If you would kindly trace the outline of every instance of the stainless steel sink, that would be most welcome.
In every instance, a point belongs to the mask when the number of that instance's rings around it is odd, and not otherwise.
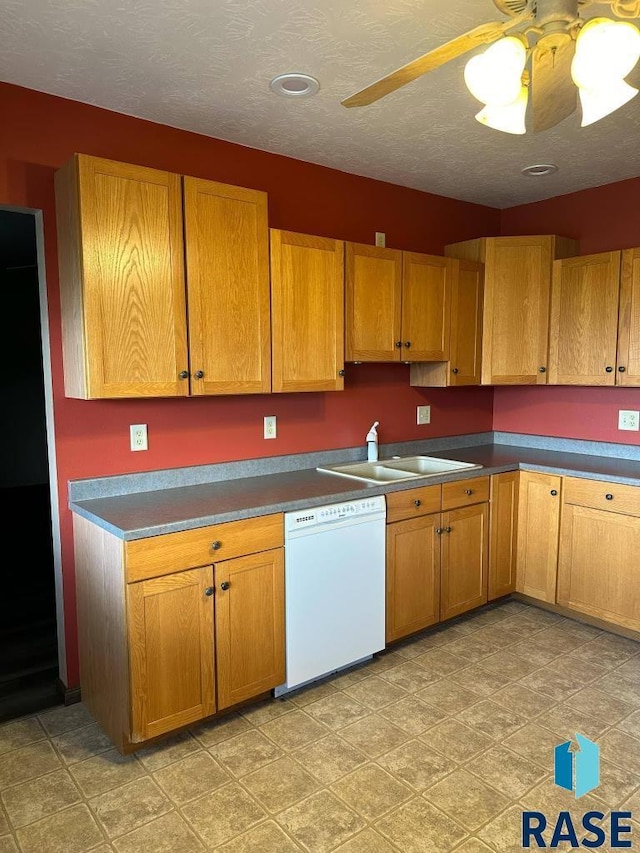
[[[323,467],[319,466],[318,471],[344,476],[370,483],[385,483],[398,482],[422,479],[474,468],[482,468],[480,464],[469,463],[460,461],[420,455],[402,458],[397,458],[375,462],[361,462]]]

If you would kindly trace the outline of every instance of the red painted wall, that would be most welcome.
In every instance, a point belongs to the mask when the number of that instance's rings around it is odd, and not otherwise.
[[[400,365],[347,367],[346,391],[333,393],[175,400],[89,402],[65,399],[63,386],[53,181],[54,171],[75,151],[265,190],[269,193],[270,224],[274,227],[370,243],[376,230],[387,232],[387,246],[442,254],[444,244],[483,234],[499,234],[500,213],[496,210],[411,190],[182,131],[10,85],[0,83],[0,113],[3,125],[0,141],[0,203],[44,210],[46,269],[48,287],[62,547],[69,687],[78,684],[72,530],[72,517],[66,507],[68,479],[363,444],[371,421],[380,420],[380,440],[386,442],[491,429],[493,389],[430,391],[408,387],[408,368]],[[148,423],[150,451],[132,454],[128,448],[128,424]],[[266,443],[261,436],[263,415],[278,415],[278,439]],[[415,426],[415,405],[426,402],[432,405],[432,427]]]
[[[624,443],[640,443],[640,433],[617,431],[618,409],[640,409],[640,389],[553,387],[501,387],[494,390],[494,429],[526,433]],[[573,237],[579,240],[580,255],[631,247],[640,245],[640,177],[623,181],[509,209],[502,211],[501,234],[506,235],[549,233]]]

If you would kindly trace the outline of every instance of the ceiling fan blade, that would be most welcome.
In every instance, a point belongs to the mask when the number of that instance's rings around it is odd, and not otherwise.
[[[438,47],[386,76],[342,101],[344,107],[358,107],[368,105],[376,101],[425,74],[464,54],[483,44],[487,44],[495,41],[519,22],[520,18],[502,22],[495,22],[482,25]]]
[[[544,39],[533,49],[531,75],[532,128],[534,132],[544,131],[556,125],[574,112],[577,105],[577,89],[571,77],[571,64],[575,51],[575,40],[568,40],[554,50],[544,45]]]

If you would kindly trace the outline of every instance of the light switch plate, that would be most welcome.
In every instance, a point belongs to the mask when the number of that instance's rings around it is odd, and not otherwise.
[[[386,234],[383,232],[375,232],[375,246],[384,248],[386,245]]]
[[[640,431],[640,412],[632,410],[619,410],[618,430],[636,431]]]
[[[131,451],[144,451],[148,450],[148,443],[147,424],[139,424],[137,425],[130,425],[130,447]]]
[[[417,406],[417,424],[420,425],[430,424],[430,405],[425,405],[423,406]]]
[[[276,439],[277,433],[276,416],[264,416],[264,439]]]

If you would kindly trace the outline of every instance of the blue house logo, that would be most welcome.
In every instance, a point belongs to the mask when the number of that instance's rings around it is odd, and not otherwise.
[[[555,784],[570,791],[574,791],[576,800],[594,789],[599,785],[600,777],[600,750],[598,745],[583,735],[576,733],[578,751],[571,751],[572,741],[567,741],[555,747],[554,754],[554,778]]]

